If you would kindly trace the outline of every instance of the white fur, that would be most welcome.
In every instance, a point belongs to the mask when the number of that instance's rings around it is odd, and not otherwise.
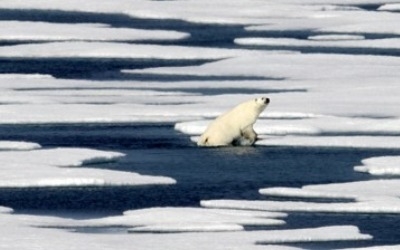
[[[228,112],[221,115],[214,120],[207,128],[198,141],[198,146],[225,146],[234,144],[241,145],[252,145],[256,141],[257,135],[253,128],[253,126],[261,112],[265,109],[269,102],[269,99],[264,97],[254,99],[241,103]]]

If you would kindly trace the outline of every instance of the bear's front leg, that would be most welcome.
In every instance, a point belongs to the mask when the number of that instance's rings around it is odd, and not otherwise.
[[[249,146],[254,144],[257,138],[257,135],[255,131],[254,130],[252,125],[250,125],[241,131],[241,137],[236,140],[236,144],[239,145],[245,146]]]

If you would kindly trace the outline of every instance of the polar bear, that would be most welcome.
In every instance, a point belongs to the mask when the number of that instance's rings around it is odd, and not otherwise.
[[[261,113],[270,102],[269,98],[261,97],[244,102],[238,105],[231,110],[219,116],[210,124],[202,135],[197,143],[198,146],[210,146],[208,147],[216,146],[239,145],[253,145],[257,138],[257,135],[253,128],[253,125]]]

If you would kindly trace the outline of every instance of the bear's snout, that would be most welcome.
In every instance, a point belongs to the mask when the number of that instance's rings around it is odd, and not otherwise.
[[[269,98],[261,98],[263,99],[265,104],[269,104],[270,100]]]

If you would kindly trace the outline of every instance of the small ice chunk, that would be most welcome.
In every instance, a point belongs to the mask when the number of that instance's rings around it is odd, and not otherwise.
[[[285,201],[261,201],[229,200],[218,200],[202,201],[201,203],[202,207],[213,208],[246,209],[255,210],[276,211],[283,212],[310,212],[333,213],[396,213],[396,214],[400,213],[400,200],[392,199],[385,200],[374,201],[352,202],[323,203],[315,202]]]
[[[356,226],[330,226],[326,227],[302,229],[293,230],[293,235],[286,237],[281,238],[277,236],[281,233],[278,231],[268,233],[264,240],[258,241],[258,243],[265,244],[287,243],[292,242],[312,242],[333,241],[356,240],[369,240],[373,238],[371,235],[365,234],[361,234],[359,230]]]
[[[388,3],[383,5],[378,8],[378,11],[397,11],[395,12],[399,11],[400,13],[400,3]]]
[[[134,228],[128,229],[128,232],[152,233],[156,232],[159,233],[164,232],[168,233],[185,232],[221,232],[236,231],[240,231],[244,230],[244,227],[240,225],[232,224],[208,223],[194,223],[196,224],[183,223],[172,224],[153,225],[136,227]]]
[[[13,212],[13,209],[11,208],[0,206],[0,214],[9,214]]]
[[[368,173],[372,175],[396,175],[396,176],[400,175],[400,156],[384,156],[382,157],[376,157],[365,159],[362,161],[363,165],[361,166],[356,166],[355,165],[354,170],[360,172],[364,172]]]
[[[256,142],[257,145],[274,146],[293,146],[316,147],[336,147],[359,148],[392,148],[396,149],[400,148],[400,137],[396,136],[293,136],[289,135],[289,136],[264,137],[260,140]]]
[[[314,190],[296,188],[278,187],[275,187],[271,188],[259,189],[260,194],[268,196],[289,197],[313,198],[320,198],[341,199],[355,199],[357,195],[351,195],[340,193],[330,192],[326,192]]]
[[[19,151],[32,150],[41,148],[40,144],[28,142],[14,141],[0,141],[0,151]]]
[[[358,35],[342,34],[326,34],[324,35],[319,35],[309,36],[308,39],[310,40],[329,41],[338,41],[355,40],[362,40],[366,38],[362,35]]]

